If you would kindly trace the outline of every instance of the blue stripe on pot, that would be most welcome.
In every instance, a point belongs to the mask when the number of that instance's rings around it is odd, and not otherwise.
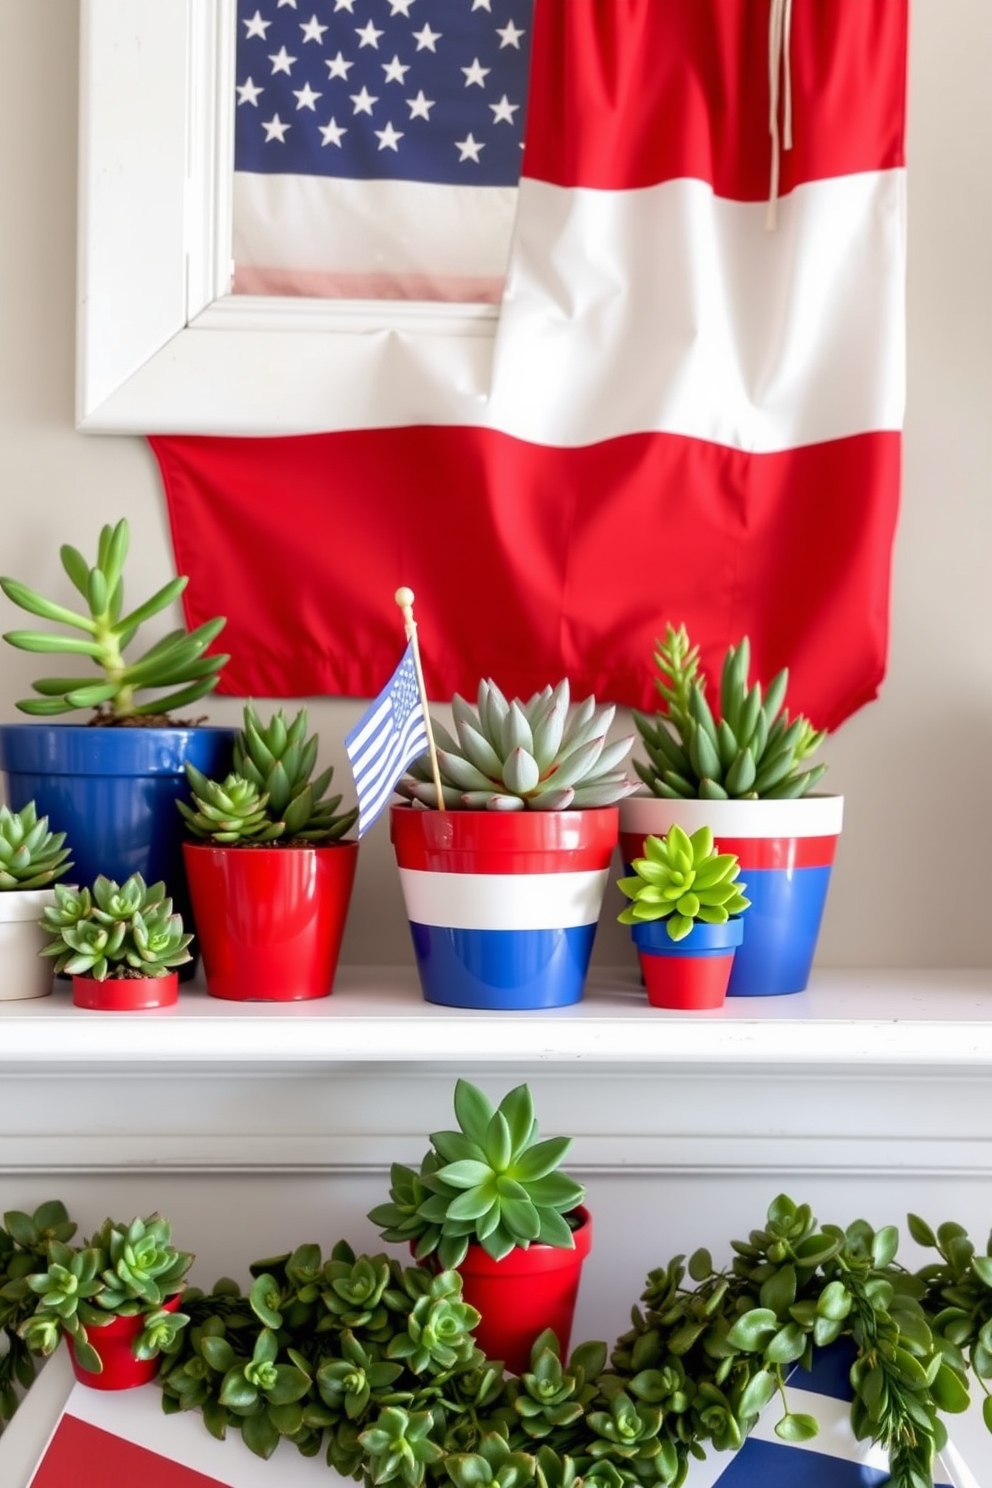
[[[842,828],[843,797],[831,795],[812,795],[792,801],[768,800],[741,801],[665,800],[649,795],[636,795],[620,804],[621,850],[626,864],[641,853],[645,835],[663,837],[676,822],[689,834],[706,824],[712,828],[718,850],[737,853],[741,866],[741,879],[752,905],[747,913],[745,940],[735,956],[728,996],[790,995],[807,987],[825,906],[835,845]]]
[[[425,1000],[442,1005],[483,1009],[528,1010],[568,1005],[580,1000],[594,940],[596,924],[533,930],[478,930],[428,925],[410,920],[410,927]]]
[[[731,919],[722,924],[696,923],[683,939],[676,941],[669,936],[666,919],[630,925],[631,936],[639,952],[647,954],[678,957],[682,956],[721,957],[740,946],[744,937],[745,919],[741,917]]]

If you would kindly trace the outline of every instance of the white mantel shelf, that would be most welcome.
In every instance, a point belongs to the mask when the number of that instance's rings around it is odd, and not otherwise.
[[[446,1009],[424,1003],[412,967],[341,967],[332,996],[304,1003],[229,1003],[210,998],[196,982],[183,986],[176,1008],[135,1014],[100,1014],[73,1009],[68,984],[58,983],[51,998],[0,1003],[0,1069],[101,1064],[252,1065],[554,1063],[568,1064],[846,1066],[992,1069],[992,970],[849,970],[816,972],[807,992],[783,997],[731,998],[721,1009],[695,1014],[649,1009],[633,967],[597,973],[579,1005],[545,1012],[497,1013]]]

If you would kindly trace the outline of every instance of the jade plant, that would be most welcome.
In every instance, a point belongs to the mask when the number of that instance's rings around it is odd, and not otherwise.
[[[44,908],[38,924],[53,937],[39,954],[56,958],[54,972],[97,979],[162,978],[192,958],[188,948],[193,935],[184,931],[181,915],[174,912],[163,881],[147,886],[140,874],[134,873],[121,885],[101,874],[91,887],[54,886],[55,902]]]
[[[72,866],[69,856],[70,849],[65,847],[66,833],[54,833],[49,830],[47,817],[38,817],[35,802],[30,800],[19,812],[0,804],[0,891],[45,888],[64,876]]]
[[[417,1171],[399,1163],[391,1166],[391,1202],[373,1208],[368,1216],[388,1241],[411,1243],[418,1261],[436,1253],[437,1263],[445,1269],[459,1266],[473,1241],[498,1261],[516,1247],[527,1248],[533,1241],[574,1250],[572,1220],[585,1195],[584,1187],[559,1169],[572,1140],[564,1136],[540,1140],[531,1092],[525,1084],[512,1089],[495,1108],[481,1090],[461,1078],[455,1086],[454,1108],[459,1130],[431,1133],[431,1145]]]
[[[170,1299],[181,1291],[193,1257],[172,1245],[170,1222],[155,1214],[123,1224],[108,1219],[83,1246],[74,1246],[54,1235],[47,1242],[44,1265],[9,1286],[21,1301],[30,1293],[37,1297],[36,1309],[18,1326],[18,1334],[33,1352],[46,1356],[52,1353],[63,1336],[71,1338],[78,1363],[93,1374],[102,1372],[102,1361],[89,1339],[89,1330],[98,1329],[118,1317],[142,1316],[143,1326],[133,1345],[134,1357],[145,1360],[177,1350],[180,1333],[189,1316],[166,1307]]]
[[[183,627],[169,632],[133,660],[124,655],[142,625],[175,602],[187,586],[187,576],[177,576],[129,612],[124,609],[124,568],[129,545],[129,525],[123,518],[114,525],[105,524],[100,533],[94,565],[68,543],[59,549],[63,570],[85,602],[85,610],[75,610],[48,599],[20,581],[7,577],[0,578],[0,589],[16,605],[30,614],[79,634],[17,629],[6,633],[3,638],[17,649],[40,654],[61,654],[88,659],[100,675],[44,677],[31,684],[38,696],[17,703],[21,711],[38,718],[94,708],[98,722],[118,725],[144,718],[164,718],[171,709],[187,706],[215,689],[229,656],[205,654],[227,621],[216,617],[188,633]]]
[[[763,690],[760,681],[749,686],[750,647],[747,636],[727,649],[722,666],[719,705],[715,712],[706,694],[706,679],[699,669],[699,647],[691,644],[685,626],[667,626],[665,641],[658,641],[655,661],[661,675],[654,682],[664,705],[653,717],[635,710],[633,717],[649,760],[633,762],[636,772],[654,794],[663,798],[738,799],[790,799],[804,796],[815,787],[827,768],[823,764],[807,767],[807,762],[824,741],[826,731],[817,731],[803,714],[792,719],[784,705],[788,684],[788,668],[782,669]]]
[[[654,1488],[681,1488],[696,1458],[739,1448],[762,1414],[786,1443],[815,1440],[817,1418],[794,1407],[788,1375],[836,1346],[848,1354],[852,1429],[858,1440],[879,1442],[889,1453],[892,1488],[929,1488],[946,1433],[943,1417],[966,1409],[972,1384],[986,1396],[985,1419],[992,1430],[992,1238],[980,1254],[960,1225],[908,1217],[911,1238],[937,1255],[914,1272],[899,1262],[896,1226],[819,1224],[809,1206],[779,1194],[745,1239],[731,1239],[723,1263],[701,1248],[650,1270],[627,1329],[613,1346],[585,1342],[564,1358],[551,1332],[535,1339],[528,1368],[515,1377],[485,1357],[471,1336],[479,1314],[460,1299],[458,1272],[437,1273],[381,1255],[358,1256],[341,1240],[326,1259],[314,1243],[252,1264],[249,1288],[223,1277],[210,1292],[188,1287],[181,1302],[189,1323],[169,1343],[160,1376],[166,1413],[195,1409],[217,1439],[236,1431],[261,1458],[292,1447],[373,1488]],[[32,1217],[8,1214],[0,1231],[0,1326],[38,1353],[62,1325],[54,1300],[67,1292],[70,1248],[72,1228],[61,1206],[47,1204]],[[95,1291],[74,1303],[77,1320],[101,1306]],[[106,1267],[99,1265],[81,1284],[85,1291]]]
[[[742,914],[752,903],[743,894],[746,884],[738,882],[739,866],[737,855],[716,853],[712,830],[706,825],[690,835],[674,824],[663,838],[647,835],[644,844],[645,856],[632,861],[633,875],[617,881],[621,892],[631,901],[617,918],[625,926],[666,919],[668,936],[675,942],[685,939],[695,923],[722,924]]]
[[[232,772],[222,781],[211,780],[188,761],[185,767],[193,798],[192,807],[180,799],[176,803],[193,837],[220,846],[326,844],[342,838],[357,821],[357,808],[339,811],[342,795],[326,796],[334,774],[330,766],[313,779],[319,741],[317,734],[307,737],[308,711],[302,707],[290,721],[281,707],[265,726],[249,700],[244,707],[243,726],[235,740]]]
[[[567,678],[526,700],[508,700],[492,680],[480,681],[475,709],[456,692],[451,702],[454,735],[432,718],[443,800],[439,803],[429,758],[423,755],[397,785],[398,794],[431,807],[504,811],[577,809],[610,806],[632,793],[636,785],[619,766],[634,743],[634,735],[607,743],[607,734],[616,713],[613,706],[598,708],[594,696],[572,707]]]

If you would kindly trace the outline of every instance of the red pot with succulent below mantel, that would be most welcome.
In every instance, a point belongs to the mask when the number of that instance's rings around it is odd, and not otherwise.
[[[161,1362],[160,1356],[145,1360],[135,1358],[134,1345],[146,1326],[145,1313],[129,1316],[114,1316],[109,1323],[101,1327],[90,1325],[87,1329],[87,1339],[100,1358],[103,1369],[99,1372],[87,1370],[78,1362],[71,1337],[66,1338],[75,1377],[81,1383],[91,1388],[106,1391],[115,1391],[137,1387],[151,1382],[157,1376]],[[172,1312],[178,1308],[181,1294],[177,1293],[162,1302],[162,1310]]]
[[[558,1340],[561,1358],[567,1357],[582,1268],[592,1245],[592,1216],[585,1207],[578,1208],[573,1217],[579,1222],[573,1232],[575,1249],[533,1243],[526,1249],[518,1248],[496,1261],[479,1244],[472,1244],[458,1268],[464,1300],[480,1312],[481,1320],[474,1333],[479,1346],[489,1358],[503,1360],[510,1371],[518,1375],[529,1368],[533,1342],[546,1329],[552,1329]]]

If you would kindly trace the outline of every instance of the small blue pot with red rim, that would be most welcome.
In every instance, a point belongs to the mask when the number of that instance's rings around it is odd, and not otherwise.
[[[745,916],[746,926],[743,943],[735,955],[727,996],[779,995],[800,992],[808,985],[843,817],[843,796],[814,794],[794,800],[667,800],[639,793],[620,803],[620,848],[629,875],[632,859],[642,856],[645,836],[664,837],[675,823],[690,835],[704,825],[711,827],[718,852],[736,854],[740,863],[740,879],[751,905]]]
[[[733,918],[722,924],[695,923],[687,935],[678,941],[671,939],[667,919],[638,923],[629,927],[638,954],[649,1003],[658,1008],[693,1010],[720,1007],[725,1000],[736,954],[744,937],[746,916]]]

